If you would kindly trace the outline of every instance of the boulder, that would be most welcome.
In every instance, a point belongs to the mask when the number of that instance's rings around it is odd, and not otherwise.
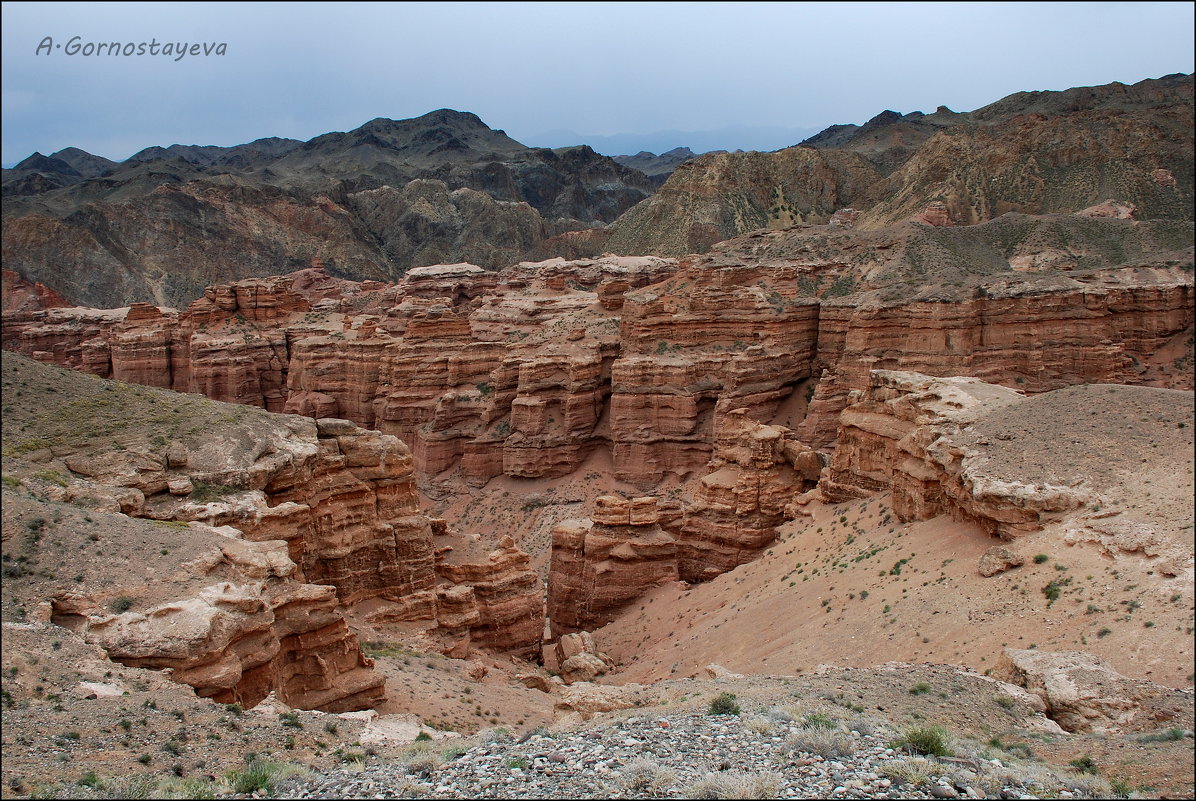
[[[980,574],[985,577],[990,577],[1022,565],[1025,561],[1023,556],[1004,546],[997,545],[990,548],[981,556],[978,562],[978,569]]]

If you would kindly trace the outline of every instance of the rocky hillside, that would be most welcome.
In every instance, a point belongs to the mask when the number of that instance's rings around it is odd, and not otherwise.
[[[850,207],[862,213],[857,225],[876,229],[918,216],[935,205],[939,224],[971,225],[1012,212],[1035,214],[1076,212],[1113,196],[1134,204],[1142,219],[1193,219],[1193,85],[1191,76],[1173,75],[1128,86],[1119,83],[1054,92],[1021,92],[972,112],[956,113],[942,107],[931,114],[885,111],[862,125],[835,125],[795,147],[769,153],[704,155],[680,167],[653,197],[639,204],[611,225],[607,247],[616,252],[678,256],[707,250],[712,244],[758,228],[783,228],[798,222],[826,223],[836,210]]]
[[[611,157],[617,162],[622,165],[642,172],[650,178],[654,186],[659,187],[678,166],[698,156],[689,147],[678,147],[658,155],[650,152],[642,151],[634,155],[623,155]]]
[[[384,700],[383,683],[346,625],[346,615],[407,625],[450,653],[483,646],[523,656],[538,655],[543,630],[542,585],[510,538],[488,546],[455,533],[443,520],[431,520],[420,509],[409,451],[400,440],[341,420],[288,416],[67,372],[8,353],[4,360],[5,563],[4,610],[68,628],[124,665],[170,670],[172,678],[224,703],[256,704],[271,692],[291,706],[339,711],[377,706]]]
[[[647,177],[583,146],[555,150],[525,147],[468,113],[441,110],[410,120],[376,119],[350,132],[326,134],[306,142],[273,138],[232,147],[192,146],[150,147],[117,164],[72,147],[47,157],[37,153],[4,173],[4,267],[80,303],[110,307],[136,301],[178,306],[196,298],[209,283],[285,272],[319,263],[345,278],[395,280],[413,266],[467,260],[492,269],[508,265],[558,233],[605,225],[654,191]]]

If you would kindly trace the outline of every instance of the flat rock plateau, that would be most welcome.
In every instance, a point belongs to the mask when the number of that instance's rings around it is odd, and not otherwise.
[[[1192,77],[1169,76],[1149,82],[1013,95],[975,112],[886,113],[773,153],[643,154],[614,161],[585,148],[528,149],[466,113],[446,110],[301,141],[271,139],[231,148],[153,147],[118,165],[71,148],[6,169],[3,284],[2,797],[1016,798],[1193,797],[1194,566]]]

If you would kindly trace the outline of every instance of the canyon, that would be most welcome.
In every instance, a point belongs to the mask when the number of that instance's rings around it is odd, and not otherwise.
[[[777,153],[672,153],[608,159],[586,148],[528,149],[467,113],[442,110],[411,121],[375,120],[351,132],[222,148],[151,148],[118,165],[71,148],[6,170],[3,293],[3,605],[7,704],[35,710],[52,703],[41,652],[71,654],[60,679],[81,702],[154,692],[239,734],[246,710],[295,729],[271,748],[325,750],[342,725],[363,743],[578,723],[599,715],[771,682],[818,684],[824,701],[862,715],[852,683],[878,688],[866,702],[881,712],[913,703],[895,675],[982,686],[1002,711],[966,709],[977,731],[1028,732],[1140,738],[1191,722],[1195,314],[1190,75],[1013,97],[972,112],[883,113],[862,126],[838,126]]]
[[[296,580],[331,587],[358,626],[420,630],[427,646],[464,659],[479,648],[537,662],[558,637],[607,626],[655,587],[708,582],[760,557],[811,502],[836,503],[889,491],[899,521],[925,520],[944,514],[971,521],[989,535],[1011,540],[1092,503],[1092,495],[1062,486],[1022,491],[1014,477],[979,482],[948,432],[975,425],[970,411],[1076,386],[1115,384],[1191,392],[1193,315],[1191,224],[1135,220],[1123,203],[1071,215],[1008,215],[990,223],[946,229],[915,221],[868,232],[833,224],[751,233],[687,260],[621,256],[522,263],[494,273],[466,263],[413,268],[398,284],[340,279],[319,268],[210,287],[184,310],[141,304],[106,310],[64,306],[32,289],[3,319],[4,346],[37,361],[105,379],[212,398],[272,423],[265,432],[223,435],[224,452],[202,443],[84,456],[72,454],[63,432],[49,449],[73,479],[53,498],[106,497],[110,511],[234,530],[249,542],[285,542]],[[421,513],[419,496],[472,496],[493,481],[551,481],[578,476],[598,458],[623,495],[584,490],[589,517],[556,521],[544,546],[525,551],[500,528],[453,533],[454,521]],[[236,488],[218,502],[191,501],[196,485]],[[1182,557],[1169,550],[1167,576],[1182,572]],[[93,598],[89,612],[61,612],[82,621],[103,606]],[[260,682],[240,697],[260,699],[268,685]]]

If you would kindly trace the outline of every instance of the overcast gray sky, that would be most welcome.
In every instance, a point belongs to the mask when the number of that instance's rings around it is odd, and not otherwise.
[[[559,137],[743,129],[741,138],[718,147],[763,148],[760,129],[819,129],[832,123],[861,123],[882,110],[971,110],[1014,92],[1140,80],[1193,69],[1193,3],[564,3],[560,4],[186,3],[5,3],[3,7],[3,164],[72,145],[117,160],[153,144],[237,144],[270,135],[306,139],[331,130],[349,130],[375,117],[408,118],[444,107],[470,111],[528,145],[565,145]],[[226,44],[226,55],[68,55],[72,37],[80,48],[88,42]],[[36,53],[46,36],[55,45]]]

